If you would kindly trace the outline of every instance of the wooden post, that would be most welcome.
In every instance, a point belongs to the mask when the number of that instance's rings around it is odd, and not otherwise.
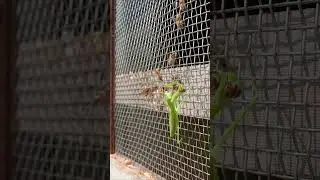
[[[110,50],[109,65],[109,84],[107,95],[109,97],[108,101],[109,105],[109,136],[110,154],[114,154],[115,152],[115,0],[109,0],[109,24],[110,28],[109,33],[110,31],[109,46]]]
[[[0,0],[0,89],[0,142],[0,180],[9,180],[13,179],[14,161],[12,153],[14,149],[16,134],[18,131],[18,125],[15,117],[16,111],[16,102],[15,90],[17,81],[16,70],[16,45],[17,47],[16,38],[16,0]]]

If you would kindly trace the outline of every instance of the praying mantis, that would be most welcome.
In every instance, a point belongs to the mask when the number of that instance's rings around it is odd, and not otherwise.
[[[232,72],[217,71],[217,76],[216,83],[211,86],[216,86],[215,91],[215,97],[213,103],[211,107],[211,113],[214,118],[220,115],[224,108],[232,103],[232,99],[238,97],[241,92],[238,79],[236,75]],[[178,144],[180,144],[179,133],[179,119],[181,104],[178,102],[181,95],[186,91],[185,87],[180,81],[174,81],[163,86],[165,90],[163,94],[166,107],[168,108],[169,118],[169,137],[172,138],[176,137]],[[233,133],[240,123],[246,116],[250,109],[252,109],[257,99],[254,97],[248,107],[242,110],[239,114],[226,130],[222,136],[215,139],[215,145],[212,150],[212,159],[216,159],[220,151],[221,147]]]
[[[239,96],[241,92],[239,81],[235,73],[226,71],[216,71],[216,77],[213,84],[210,85],[214,87],[214,98],[211,105],[210,112],[213,118],[217,118],[226,107],[231,104],[233,99]],[[179,80],[174,80],[160,87],[162,90],[162,95],[164,99],[164,104],[168,110],[169,130],[169,138],[171,139],[176,138],[178,144],[181,143],[179,130],[181,105],[180,100],[182,95],[186,90],[185,86]],[[250,104],[246,108],[242,110],[220,137],[214,137],[214,145],[211,149],[210,157],[212,161],[212,165],[211,166],[213,169],[214,180],[219,180],[218,174],[216,168],[214,168],[214,164],[218,161],[216,160],[221,150],[222,145],[228,140],[240,123],[245,117],[250,110],[254,107],[256,101],[256,97],[253,97]],[[157,79],[163,81],[162,77],[159,71],[156,71]]]
[[[180,104],[178,101],[182,93],[185,92],[185,88],[183,84],[178,81],[174,81],[170,83],[169,83],[164,86],[165,89],[171,90],[171,92],[169,91],[165,91],[164,94],[165,104],[167,107],[169,111],[169,136],[172,140],[176,134],[177,143],[180,144],[179,133],[179,122],[180,108]]]
[[[179,125],[180,121],[179,119],[181,108],[182,103],[180,103],[180,98],[182,94],[186,91],[185,87],[180,80],[175,79],[170,82],[164,85],[164,81],[159,69],[158,69],[154,71],[155,77],[156,75],[156,80],[160,82],[160,83],[161,84],[143,88],[142,87],[140,95],[149,96],[155,93],[156,92],[160,93],[163,97],[164,101],[164,105],[166,106],[168,110],[169,124],[169,138],[172,139],[176,136],[177,143],[180,144],[179,131]]]
[[[214,84],[215,88],[214,97],[211,108],[211,112],[212,118],[216,118],[220,115],[224,108],[232,103],[232,98],[235,98],[239,96],[241,91],[239,86],[239,82],[237,76],[232,72],[216,71],[217,79],[214,80]],[[239,113],[229,126],[224,132],[222,136],[214,138],[213,147],[210,152],[211,166],[211,180],[220,180],[220,178],[217,170],[215,167],[216,161],[217,163],[217,158],[221,150],[222,145],[228,140],[235,130],[240,124],[240,123],[245,117],[249,111],[254,108],[256,101],[256,97],[253,97],[249,105]]]

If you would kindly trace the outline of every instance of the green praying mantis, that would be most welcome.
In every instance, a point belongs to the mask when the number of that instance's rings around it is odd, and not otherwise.
[[[224,108],[232,103],[232,98],[236,97],[240,95],[239,86],[239,81],[235,73],[231,72],[220,71],[216,71],[217,78],[214,85],[218,85],[215,90],[214,97],[211,108],[211,114],[213,118],[217,118],[220,115]],[[221,152],[222,146],[232,135],[236,129],[240,124],[240,123],[245,117],[249,111],[254,108],[256,101],[256,97],[253,97],[251,103],[244,109],[240,112],[224,132],[222,136],[214,138],[213,147],[210,152],[211,166],[211,180],[220,180],[220,178],[217,170],[215,167],[219,153]],[[236,94],[229,93],[234,91]]]
[[[232,72],[220,71],[216,71],[217,78],[214,84],[211,85],[215,87],[214,92],[214,98],[211,105],[210,112],[213,118],[217,118],[220,115],[224,108],[231,104],[233,99],[234,98],[239,96],[241,91],[239,87],[239,81],[236,75]],[[185,86],[179,81],[173,81],[168,83],[163,86],[164,92],[163,90],[164,103],[168,110],[169,128],[169,138],[171,139],[176,138],[178,145],[181,142],[180,137],[180,125],[180,117],[181,105],[180,100],[181,96],[186,90]],[[218,137],[214,137],[213,147],[211,150],[210,159],[211,157],[212,179],[215,180],[220,180],[215,165],[222,146],[232,135],[235,130],[240,124],[247,114],[254,106],[257,98],[253,97],[251,103],[244,109],[239,113],[229,126],[224,132],[222,136]],[[160,75],[158,72],[158,77],[162,80]]]
[[[153,72],[156,76],[156,81],[160,82],[161,85],[144,88],[140,94],[143,95],[147,96],[151,94],[155,91],[158,91],[163,95],[164,99],[164,103],[168,110],[169,118],[169,138],[172,139],[176,136],[177,143],[180,144],[179,129],[180,120],[179,119],[182,102],[181,104],[180,99],[181,95],[185,92],[185,86],[179,81],[181,80],[173,80],[173,81],[163,85],[164,81],[159,69],[158,69]]]
[[[185,88],[183,84],[178,81],[174,81],[170,83],[169,83],[164,86],[165,89],[170,90],[164,92],[165,105],[167,106],[169,113],[169,136],[171,139],[175,137],[176,134],[176,137],[177,143],[180,144],[179,129],[180,129],[179,124],[179,117],[181,108],[181,104],[179,102],[180,97],[185,90]]]

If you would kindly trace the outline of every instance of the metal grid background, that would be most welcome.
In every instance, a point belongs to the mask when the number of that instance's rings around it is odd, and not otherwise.
[[[19,132],[16,142],[15,160],[16,159],[15,179],[40,179],[107,179],[109,171],[107,129],[107,121],[103,113],[103,107],[97,103],[99,92],[107,82],[108,78],[104,75],[107,70],[106,34],[108,30],[107,24],[107,9],[105,0],[18,0],[17,5],[17,18],[18,22],[17,37],[19,41],[19,50],[17,66],[19,73],[17,92],[19,99],[17,117],[20,123]]]
[[[221,48],[221,54],[211,56],[224,58],[237,67],[240,78],[246,82],[243,95],[234,102],[231,110],[226,111],[220,121],[215,121],[217,125],[215,131],[216,135],[220,135],[222,127],[228,125],[235,110],[243,107],[253,95],[254,88],[258,99],[256,111],[247,118],[225,148],[220,160],[220,164],[228,178],[228,174],[232,170],[238,172],[238,177],[257,179],[263,177],[286,179],[320,179],[320,151],[319,92],[319,57],[320,53],[319,34],[319,1],[288,1],[284,0],[272,1],[232,1],[220,0],[215,2],[212,20],[211,44]]]
[[[176,24],[176,16],[179,11],[178,1],[167,0],[161,1],[150,1],[144,0],[134,1],[116,0],[116,151],[129,157],[166,179],[208,179],[209,143],[209,62],[208,58],[209,46],[209,24],[207,4],[207,0],[185,1],[185,9],[182,13],[184,26],[179,28]],[[187,137],[180,146],[174,141],[168,139],[168,114],[161,97],[155,95],[151,100],[139,94],[143,87],[152,86],[153,70],[159,69],[165,81],[170,82],[174,77],[180,79],[186,86],[185,104],[182,108],[182,134]],[[176,52],[178,56],[174,64],[168,65],[168,54]]]

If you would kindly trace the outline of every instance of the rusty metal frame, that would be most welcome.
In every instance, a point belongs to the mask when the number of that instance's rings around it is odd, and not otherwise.
[[[16,0],[1,0],[0,3],[0,59],[0,85],[1,89],[0,94],[0,135],[0,153],[1,157],[0,166],[0,179],[5,180],[9,180],[13,179],[14,162],[12,153],[14,149],[15,136],[17,132],[18,128],[17,122],[15,118],[16,108],[16,102],[15,89],[17,81],[16,66],[17,53],[16,50],[17,43],[16,42]]]
[[[110,47],[109,67],[109,85],[109,92],[108,90],[107,95],[109,98],[109,126],[109,136],[110,154],[114,154],[115,152],[115,0],[109,0],[109,15],[110,37],[109,44],[110,42],[109,49]]]

